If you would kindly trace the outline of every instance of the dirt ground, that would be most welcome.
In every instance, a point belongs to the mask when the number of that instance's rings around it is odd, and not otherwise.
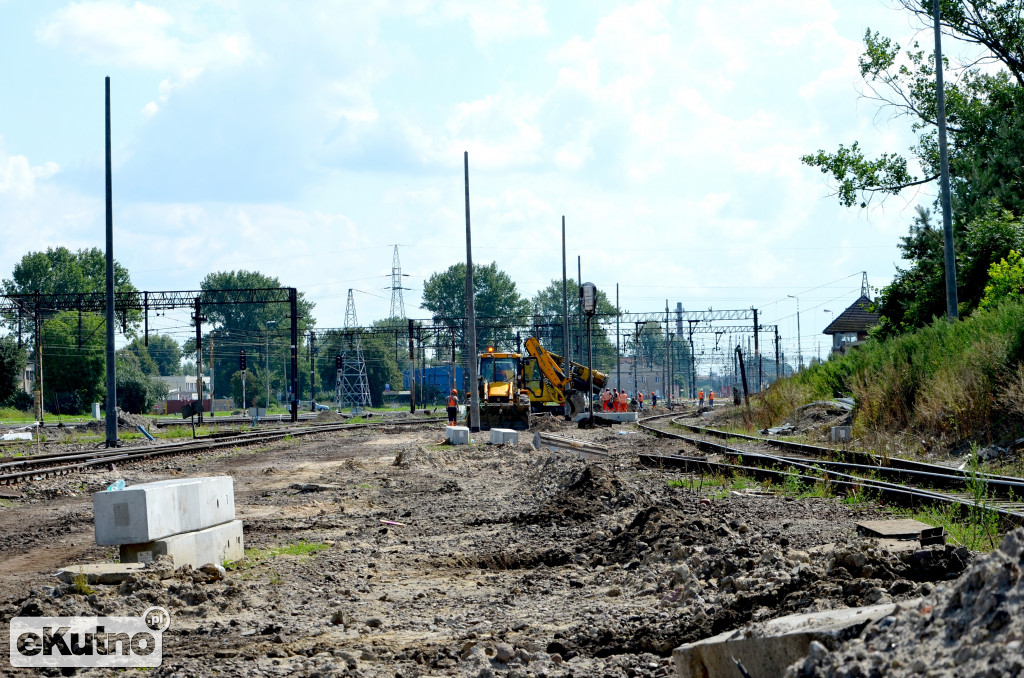
[[[0,626],[16,616],[137,615],[152,605],[165,606],[172,615],[157,676],[669,676],[671,650],[683,643],[784,614],[906,599],[931,593],[935,583],[954,578],[971,562],[970,553],[950,546],[893,551],[856,535],[855,521],[886,516],[884,509],[829,499],[737,494],[711,483],[668,484],[680,476],[638,466],[637,452],[678,452],[679,444],[623,426],[586,431],[547,421],[544,427],[609,446],[610,461],[584,461],[571,454],[531,450],[529,444],[490,446],[479,433],[471,446],[445,446],[441,427],[417,431],[387,429],[327,434],[200,456],[184,456],[24,485],[25,497],[0,503]],[[57,566],[116,559],[115,549],[94,545],[90,494],[123,477],[128,485],[170,477],[232,474],[237,504],[251,556],[223,575],[181,569],[165,581],[147,574],[84,596],[52,577]],[[0,675],[35,675],[9,667],[7,638],[0,642]],[[300,543],[327,548],[303,554],[274,554],[274,549]],[[75,675],[116,675],[117,671],[93,669]]]

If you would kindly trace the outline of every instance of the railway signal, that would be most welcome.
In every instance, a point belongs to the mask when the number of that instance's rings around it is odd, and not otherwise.
[[[247,368],[246,361],[246,353],[244,349],[241,349],[239,355],[240,367],[240,371],[245,372]]]

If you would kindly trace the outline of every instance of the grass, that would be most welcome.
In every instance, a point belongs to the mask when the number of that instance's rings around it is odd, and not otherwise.
[[[729,476],[722,474],[715,474],[709,475],[697,474],[678,479],[671,479],[666,482],[669,487],[689,490],[699,495],[704,493],[705,486],[709,491],[709,498],[716,499],[728,498],[730,492],[759,487],[756,482],[740,474]]]
[[[285,545],[266,549],[252,548],[245,548],[245,557],[240,561],[225,561],[224,568],[231,571],[245,570],[280,556],[309,557],[316,553],[330,548],[329,544],[301,540]]]
[[[812,400],[852,395],[858,404],[854,435],[870,432],[909,432],[951,442],[989,438],[1001,426],[1012,427],[1024,390],[1024,303],[1009,301],[992,309],[976,311],[963,321],[951,323],[939,318],[932,325],[886,340],[873,340],[844,356],[838,356],[775,384],[765,393],[752,400],[755,421],[761,426],[779,424],[799,406]]]

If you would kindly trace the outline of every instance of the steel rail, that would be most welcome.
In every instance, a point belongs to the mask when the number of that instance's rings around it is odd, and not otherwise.
[[[304,427],[293,427],[244,433],[234,436],[204,437],[181,442],[107,450],[62,455],[58,453],[1,464],[0,469],[19,469],[11,472],[0,473],[0,484],[12,484],[30,478],[60,475],[90,467],[118,462],[139,460],[157,456],[208,451],[221,448],[270,442],[285,438],[379,427],[435,424],[446,420],[440,417],[415,421],[386,421],[371,423],[333,424]],[[62,462],[70,462],[55,466],[46,465]]]
[[[657,436],[669,437],[694,445],[698,449],[722,455],[727,458],[738,460],[742,457],[743,463],[724,463],[683,455],[641,455],[641,462],[647,465],[680,467],[698,472],[721,472],[729,475],[739,472],[761,479],[778,481],[793,477],[807,484],[825,483],[831,486],[867,489],[884,499],[905,505],[944,504],[957,506],[962,515],[976,509],[996,514],[1003,525],[1016,526],[1024,524],[1024,513],[1017,502],[999,502],[977,503],[972,495],[939,493],[917,487],[913,487],[821,469],[814,460],[801,460],[745,451],[722,444],[661,430],[645,423],[673,415],[660,415],[640,421],[638,427]],[[749,460],[762,462],[755,466],[747,466]],[[909,474],[914,472],[903,470]]]
[[[947,466],[839,448],[834,448],[736,433],[679,422],[677,418],[671,423],[695,433],[721,438],[741,440],[745,442],[762,444],[807,455],[816,459],[822,459],[818,465],[831,465],[836,471],[845,468],[856,470],[860,467],[895,479],[904,478],[931,478],[937,487],[966,489],[969,482],[984,481],[998,496],[1024,498],[1024,478],[979,472],[974,473]],[[672,415],[658,415],[663,418]]]

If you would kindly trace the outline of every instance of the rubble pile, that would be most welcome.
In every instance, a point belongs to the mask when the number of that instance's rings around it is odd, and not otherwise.
[[[956,582],[940,586],[930,595],[866,628],[860,636],[845,643],[832,652],[815,642],[807,659],[791,667],[786,674],[788,678],[927,675],[936,677],[973,676],[1024,676],[1024,532],[1023,527],[1007,535],[999,549],[981,558]]]

